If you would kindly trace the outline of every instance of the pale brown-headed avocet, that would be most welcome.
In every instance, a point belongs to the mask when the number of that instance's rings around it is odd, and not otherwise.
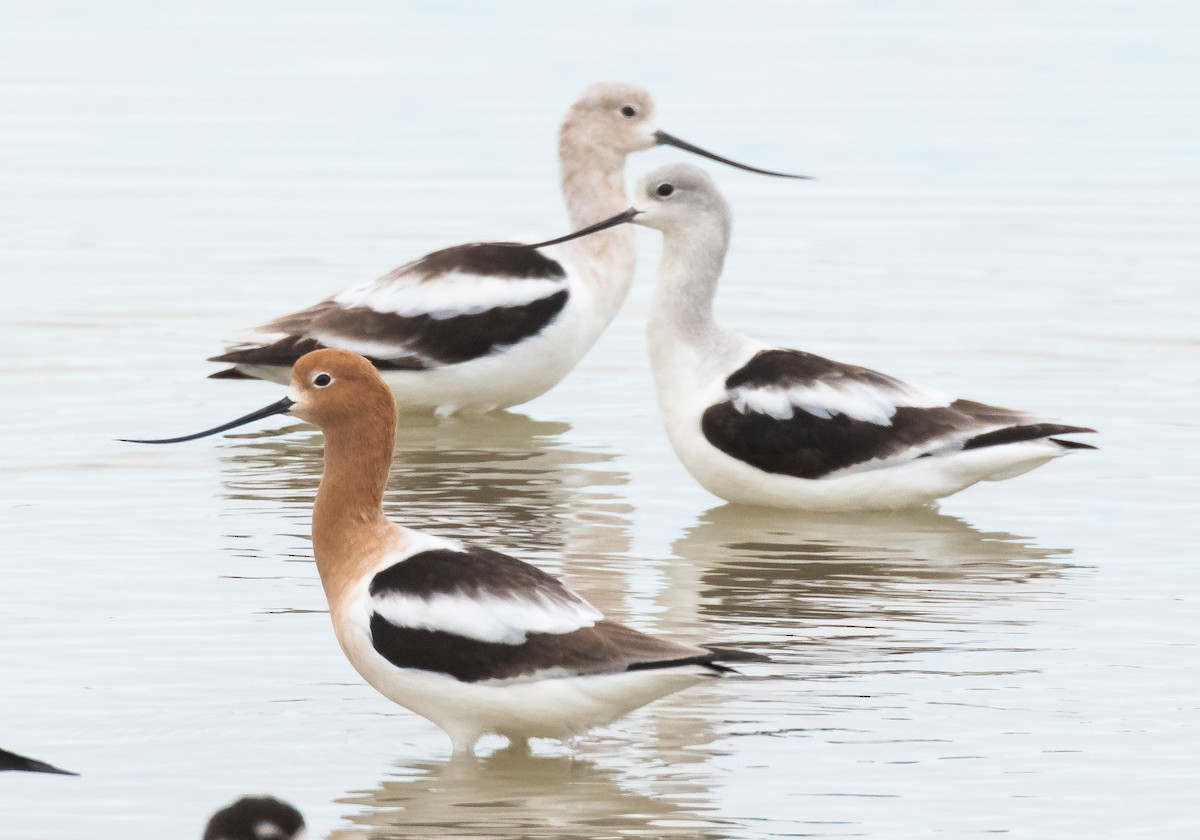
[[[543,244],[555,244],[629,222],[657,229],[663,233],[663,249],[647,327],[648,344],[658,401],[667,435],[685,468],[710,492],[733,503],[814,510],[890,509],[926,505],[979,482],[1012,478],[1071,451],[1096,447],[1055,436],[1095,430],[1041,420],[1028,413],[947,396],[860,366],[837,362],[807,352],[769,346],[719,326],[713,315],[713,303],[730,240],[733,213],[705,171],[683,163],[657,169],[638,182],[633,206],[607,220]]]
[[[226,352],[209,360],[234,364],[214,378],[257,378],[287,384],[292,364],[306,352],[325,347],[347,349],[367,357],[380,370],[402,411],[481,412],[525,403],[552,388],[581,360],[616,314],[629,290],[635,267],[635,239],[632,230],[618,230],[567,246],[555,259],[533,250],[514,250],[499,243],[472,243],[433,252],[373,281],[355,285],[308,308],[271,321],[228,344]],[[608,82],[590,85],[568,111],[558,132],[561,186],[571,226],[578,227],[601,220],[628,206],[623,172],[627,155],[661,145],[673,146],[748,171],[780,177],[804,178],[751,167],[714,155],[658,129],[654,102],[646,91],[632,84]]]
[[[687,645],[649,635],[608,620],[587,601],[538,568],[495,551],[418,532],[387,520],[381,506],[393,453],[397,414],[390,390],[368,360],[344,350],[324,349],[305,354],[293,367],[290,395],[263,409],[204,432],[173,439],[134,442],[171,443],[203,437],[272,415],[291,414],[323,428],[326,462],[313,509],[312,532],[315,558],[337,637],[348,659],[369,684],[393,701],[437,724],[450,736],[455,752],[471,752],[480,736],[495,732],[519,744],[532,737],[566,739],[610,721],[664,695],[731,671],[721,662],[752,658],[741,652]]]

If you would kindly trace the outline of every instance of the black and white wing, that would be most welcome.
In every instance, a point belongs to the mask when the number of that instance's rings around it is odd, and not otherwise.
[[[475,243],[441,250],[401,267],[379,280],[354,286],[307,309],[277,319],[262,326],[211,360],[249,367],[289,367],[306,352],[326,347],[346,349],[366,357],[382,370],[424,370],[474,360],[538,334],[559,316],[569,297],[567,273],[558,262],[533,249],[509,247],[502,243]],[[237,368],[212,375],[217,378],[240,378]]]
[[[988,446],[1047,438],[1053,435],[1094,431],[1081,427],[1041,422],[1027,413],[960,399],[918,388],[881,373],[792,349],[761,350],[726,380],[724,398],[704,411],[701,423],[704,436],[716,449],[766,472],[816,480],[837,473],[877,469],[910,460]],[[1093,448],[1086,444],[1050,438],[1065,448]]]
[[[718,672],[728,670],[715,661],[732,658],[730,652],[687,646],[656,638],[604,619],[600,612],[552,576],[515,558],[479,547],[423,550],[377,573],[369,584],[370,632],[373,649],[396,667],[441,673],[469,683],[491,680],[523,681],[551,677],[575,676],[699,664]]]

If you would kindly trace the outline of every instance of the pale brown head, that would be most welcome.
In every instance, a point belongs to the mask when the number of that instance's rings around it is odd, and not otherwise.
[[[779,177],[807,179],[807,176],[787,174],[745,165],[714,154],[658,129],[654,102],[647,90],[630,83],[609,81],[595,83],[587,87],[576,101],[570,106],[560,129],[560,138],[570,143],[583,145],[606,156],[619,158],[660,145],[669,145],[747,171]]]
[[[657,144],[655,108],[649,93],[638,86],[622,82],[599,82],[589,86],[570,107],[559,130],[564,137],[571,136],[608,155],[620,157],[650,148]]]
[[[229,430],[266,417],[281,414],[290,414],[319,426],[328,434],[377,426],[391,432],[395,425],[395,404],[391,392],[372,365],[362,356],[341,349],[320,349],[302,356],[293,367],[290,394],[277,402],[224,424],[201,432],[174,438],[151,440],[126,440],[137,443],[175,443],[198,439]]]

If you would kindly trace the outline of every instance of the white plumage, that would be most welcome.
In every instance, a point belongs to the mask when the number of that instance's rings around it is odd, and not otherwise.
[[[553,578],[514,558],[394,526],[394,541],[384,560],[347,592],[346,599],[330,603],[336,633],[350,662],[373,687],[395,702],[431,720],[449,734],[457,751],[469,751],[482,734],[497,733],[519,742],[533,737],[568,738],[612,721],[650,701],[729,670],[715,663],[721,655],[642,634],[607,621],[592,605]],[[434,590],[421,589],[435,578]]]
[[[661,230],[665,243],[646,333],[658,399],[668,438],[684,466],[706,489],[729,502],[824,511],[921,506],[981,481],[1008,479],[1074,450],[1094,447],[1054,436],[1093,430],[1040,420],[1028,413],[960,399],[911,385],[882,373],[795,350],[772,348],[719,326],[713,315],[713,301],[729,243],[732,217],[728,206],[706,174],[695,167],[678,164],[657,169],[639,183],[633,207],[607,221],[614,226],[628,220]]]
[[[554,258],[501,243],[474,243],[433,252],[371,282],[357,284],[302,311],[280,317],[229,342],[225,352],[210,359],[234,365],[212,376],[219,378],[257,378],[287,384],[293,363],[303,354],[321,348],[341,348],[363,355],[380,369],[401,410],[476,413],[514,406],[539,396],[559,382],[589,350],[618,311],[631,284],[635,262],[633,233],[629,229],[612,231],[554,252]],[[572,226],[584,226],[625,207],[624,165],[627,155],[659,145],[672,145],[751,171],[780,176],[720,158],[656,129],[654,104],[646,90],[623,83],[601,83],[590,86],[568,111],[560,128],[559,151],[562,191]]]

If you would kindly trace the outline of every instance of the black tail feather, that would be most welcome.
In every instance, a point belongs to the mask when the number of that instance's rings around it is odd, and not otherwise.
[[[1099,447],[1085,443],[1071,440],[1067,440],[1051,437],[1050,440],[1059,445],[1067,449],[1095,450]]]
[[[727,666],[723,662],[766,662],[770,659],[764,655],[741,650],[721,648],[706,648],[708,653],[668,660],[636,662],[629,665],[625,670],[630,671],[652,670],[679,667],[687,665],[699,665],[707,667],[719,673],[736,673],[735,669]]]
[[[245,373],[234,367],[219,371],[208,376],[211,379],[251,380],[257,378]]]
[[[1083,427],[1049,423],[1036,423],[1010,426],[975,436],[964,443],[963,449],[967,450],[999,445],[1050,438],[1055,442],[1067,448],[1096,449],[1092,445],[1054,439],[1051,435],[1082,433],[1095,433],[1094,429]]]

